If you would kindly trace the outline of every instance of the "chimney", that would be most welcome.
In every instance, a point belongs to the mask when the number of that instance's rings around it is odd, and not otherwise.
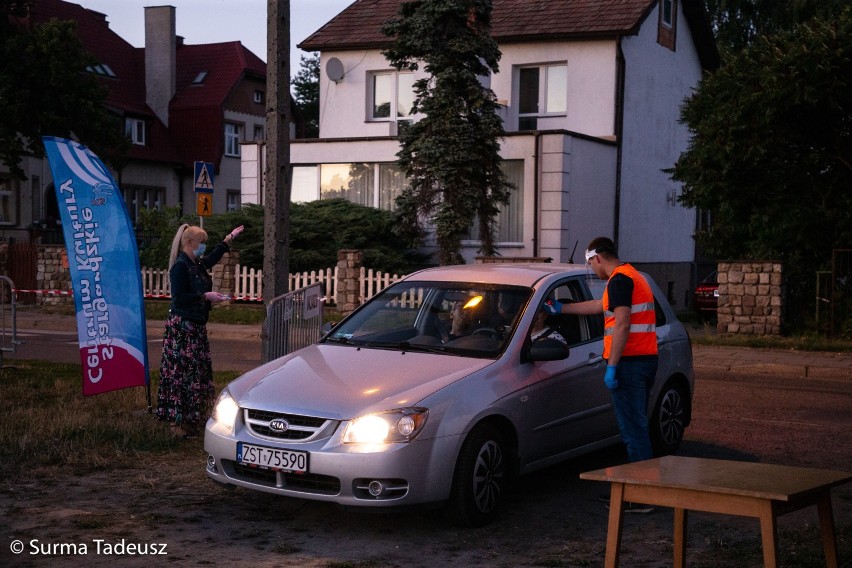
[[[167,127],[169,122],[169,104],[176,91],[176,27],[175,8],[171,6],[145,7],[145,59],[146,103]]]

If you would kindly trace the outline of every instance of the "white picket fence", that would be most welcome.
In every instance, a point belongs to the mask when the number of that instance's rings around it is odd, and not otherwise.
[[[337,304],[337,295],[338,267],[309,272],[293,273],[289,275],[288,290],[294,290],[321,282],[324,287],[327,304]],[[234,271],[234,299],[245,301],[262,301],[262,270],[241,266],[237,264]],[[401,276],[361,267],[359,276],[361,302],[365,301],[392,283],[401,280]],[[141,268],[145,298],[170,298],[170,285],[167,269]]]

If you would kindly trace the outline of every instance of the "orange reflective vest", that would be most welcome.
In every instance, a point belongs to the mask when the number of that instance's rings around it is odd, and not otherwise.
[[[630,278],[634,282],[631,304],[630,329],[627,341],[621,356],[657,355],[658,351],[655,327],[656,318],[654,297],[650,287],[643,276],[629,264],[623,264],[614,269],[609,279],[618,274],[622,274]],[[604,359],[609,359],[612,344],[612,336],[615,324],[615,314],[609,308],[607,284],[602,299],[604,311]]]

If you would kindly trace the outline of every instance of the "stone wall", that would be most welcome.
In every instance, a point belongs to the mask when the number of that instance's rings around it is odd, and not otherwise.
[[[363,264],[363,252],[359,250],[339,250],[337,256],[338,260],[337,265],[338,271],[337,294],[337,307],[340,312],[345,315],[350,313],[360,306],[362,300],[360,290],[360,271]]]
[[[719,333],[754,335],[780,335],[781,331],[783,302],[783,276],[781,263],[767,262],[743,261],[741,262],[723,262],[718,265],[719,294],[717,312],[717,329]]]
[[[36,302],[49,305],[75,304],[73,295],[55,295],[51,294],[58,291],[67,292],[72,291],[69,265],[65,247],[61,245],[42,245],[38,247],[36,273],[36,289],[46,292],[37,296]]]

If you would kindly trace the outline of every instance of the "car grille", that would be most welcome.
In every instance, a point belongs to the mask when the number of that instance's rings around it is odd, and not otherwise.
[[[246,424],[253,434],[266,438],[275,440],[296,441],[304,442],[317,438],[323,433],[330,429],[336,428],[336,421],[316,417],[297,415],[252,409],[245,409],[244,414]],[[287,430],[273,430],[270,426],[270,422],[277,419],[284,419],[287,423]]]
[[[328,495],[336,495],[340,493],[340,480],[335,477],[308,473],[302,474],[271,470],[253,466],[244,465],[228,460],[223,460],[222,465],[227,476],[236,479],[250,483],[283,489],[308,493]]]

